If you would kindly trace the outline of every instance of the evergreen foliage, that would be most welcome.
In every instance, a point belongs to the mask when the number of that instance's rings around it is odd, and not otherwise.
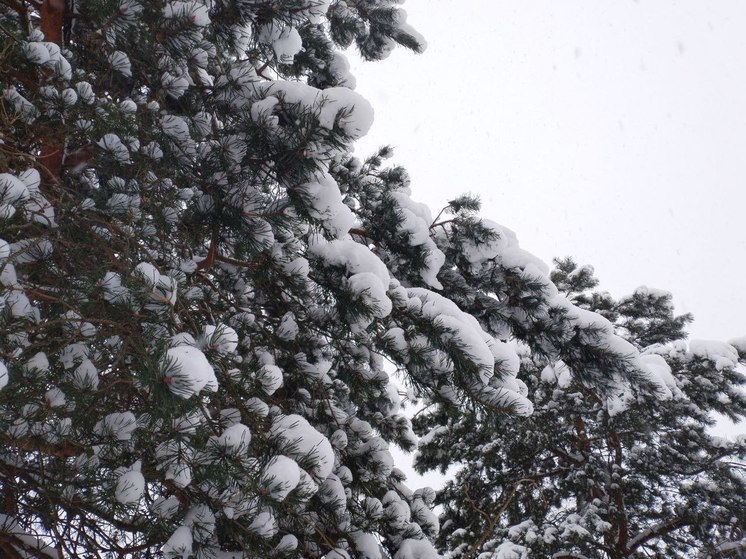
[[[652,376],[632,389],[603,394],[563,361],[537,359],[535,354],[524,353],[518,378],[526,383],[535,411],[530,418],[492,418],[480,413],[465,414],[434,430],[420,443],[420,466],[464,464],[435,500],[444,507],[438,546],[452,557],[486,557],[501,558],[548,557],[569,559],[646,557],[669,558],[741,557],[746,547],[746,437],[730,442],[710,433],[718,414],[739,421],[746,415],[745,377],[736,347],[744,344],[736,339],[731,344],[685,340],[689,315],[674,316],[670,293],[642,287],[621,300],[613,300],[608,293],[597,291],[592,269],[567,259],[559,261],[551,276],[555,284],[577,305],[599,313],[612,322],[619,333],[639,348]]]
[[[563,363],[604,399],[650,381],[656,370],[637,351],[681,331],[687,319],[651,324],[646,308],[666,301],[630,300],[625,309],[568,298],[556,288],[567,282],[520,248],[512,231],[478,217],[479,201],[470,195],[454,199],[436,216],[412,198],[406,171],[384,165],[392,150],[384,147],[363,161],[351,155],[353,145],[370,127],[373,109],[358,93],[341,49],[353,46],[369,61],[383,60],[397,44],[420,53],[425,45],[395,0],[0,0],[0,511],[0,556],[24,557],[432,559],[439,530],[432,489],[409,490],[389,451],[391,445],[414,450],[418,434],[427,434],[420,456],[420,467],[447,467],[449,458],[430,446],[432,432],[472,420],[476,428],[523,424],[514,417],[531,415],[534,385],[517,375],[527,362]],[[412,423],[404,412],[395,376],[424,408]],[[717,379],[704,364],[702,375],[717,390]],[[729,362],[719,368],[739,380]],[[720,403],[739,418],[742,409]]]

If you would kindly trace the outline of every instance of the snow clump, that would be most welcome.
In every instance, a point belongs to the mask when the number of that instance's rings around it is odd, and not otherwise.
[[[279,455],[272,458],[265,468],[260,481],[261,485],[265,488],[268,496],[278,501],[284,500],[288,495],[292,491],[297,487],[300,482],[300,469],[297,463],[292,459],[282,455]]]
[[[164,381],[175,395],[185,399],[204,390],[212,392],[217,390],[218,385],[214,370],[204,354],[198,348],[187,345],[180,345],[167,350],[164,361]]]
[[[280,415],[275,418],[270,430],[270,436],[282,444],[284,453],[295,459],[313,463],[312,473],[320,480],[326,479],[331,473],[334,466],[335,455],[331,444],[327,438],[319,432],[304,418],[298,415]]]
[[[172,535],[163,547],[162,552],[165,558],[172,559],[180,558],[181,559],[186,559],[192,555],[193,538],[191,530],[186,526],[180,526]]]
[[[300,35],[294,27],[282,25],[274,22],[262,26],[259,30],[258,37],[259,41],[267,45],[271,45],[278,61],[283,64],[292,64],[294,57],[302,50],[302,40]]]
[[[144,491],[145,483],[144,477],[141,471],[141,462],[137,461],[128,469],[121,472],[118,477],[115,489],[115,498],[118,502],[126,505],[138,503]]]
[[[217,439],[217,443],[232,454],[241,454],[246,452],[251,441],[252,436],[249,427],[241,423],[235,423],[225,429],[221,435]]]
[[[694,355],[708,360],[714,363],[716,369],[719,371],[725,368],[732,368],[737,366],[739,358],[737,350],[733,345],[719,341],[707,340],[691,340],[689,343],[690,352]]]
[[[239,339],[237,332],[232,328],[223,324],[218,324],[217,326],[207,325],[204,328],[203,338],[208,349],[215,351],[221,354],[226,354],[235,352],[237,348]]]
[[[107,415],[94,426],[94,433],[98,435],[112,438],[121,441],[126,441],[131,439],[133,433],[137,426],[136,418],[132,412],[128,411],[124,412],[115,412]]]

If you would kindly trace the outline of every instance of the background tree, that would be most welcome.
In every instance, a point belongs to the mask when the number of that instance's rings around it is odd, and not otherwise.
[[[518,378],[524,381],[536,409],[530,418],[496,418],[474,411],[433,430],[420,444],[419,468],[464,464],[435,500],[444,507],[438,545],[452,557],[492,557],[497,558],[548,557],[569,559],[647,557],[740,557],[746,547],[746,438],[730,442],[714,435],[710,431],[719,415],[739,422],[746,412],[743,340],[733,340],[732,344],[685,340],[690,315],[674,316],[671,294],[643,287],[618,301],[597,290],[592,268],[567,260],[557,261],[551,279],[575,304],[605,317],[622,336],[639,348],[650,375],[646,382],[603,394],[576,369],[563,362],[536,358],[536,354],[524,353]]]

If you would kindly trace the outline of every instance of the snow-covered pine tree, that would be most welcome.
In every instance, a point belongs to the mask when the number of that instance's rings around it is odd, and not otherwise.
[[[613,323],[617,332],[639,349],[651,377],[632,389],[602,392],[563,360],[537,359],[537,354],[524,354],[518,379],[525,382],[535,410],[530,418],[496,418],[474,411],[433,430],[420,444],[419,468],[464,464],[435,499],[443,508],[438,546],[452,558],[516,559],[534,557],[581,559],[742,557],[746,546],[746,437],[731,442],[710,433],[718,414],[739,421],[746,415],[746,377],[743,373],[745,339],[729,342],[685,341],[689,315],[674,316],[671,294],[643,287],[621,300],[613,300],[608,293],[597,291],[592,268],[561,260],[551,276],[556,286],[579,307],[595,311]]]
[[[371,126],[372,108],[357,94],[341,49],[353,45],[369,60],[383,59],[397,43],[420,52],[424,45],[395,0],[0,0],[0,302],[0,554],[9,557],[292,557],[428,559],[436,555],[430,541],[438,532],[431,490],[409,491],[389,452],[389,443],[412,449],[417,442],[385,365],[389,361],[413,394],[427,404],[421,423],[448,421],[467,407],[490,418],[531,411],[511,340],[523,340],[537,358],[563,359],[600,385],[614,386],[646,371],[632,346],[617,337],[604,319],[570,303],[551,282],[545,267],[519,248],[512,232],[476,217],[477,202],[465,196],[454,201],[434,220],[429,210],[411,199],[405,171],[382,167],[387,148],[363,162],[350,155],[352,144]]]

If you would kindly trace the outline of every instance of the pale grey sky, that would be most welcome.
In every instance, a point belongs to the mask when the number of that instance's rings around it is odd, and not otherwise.
[[[410,170],[414,198],[436,209],[456,194],[467,191],[479,194],[484,202],[483,215],[515,230],[522,246],[548,262],[554,256],[570,255],[580,262],[594,265],[603,287],[618,297],[643,284],[672,291],[679,310],[695,313],[694,338],[725,339],[746,334],[746,285],[746,230],[746,3],[738,1],[662,0],[512,0],[406,0],[409,21],[428,39],[428,50],[419,56],[398,48],[384,63],[352,64],[360,92],[375,105],[376,120],[369,136],[357,147],[361,157],[382,143],[396,146],[396,161]]]

